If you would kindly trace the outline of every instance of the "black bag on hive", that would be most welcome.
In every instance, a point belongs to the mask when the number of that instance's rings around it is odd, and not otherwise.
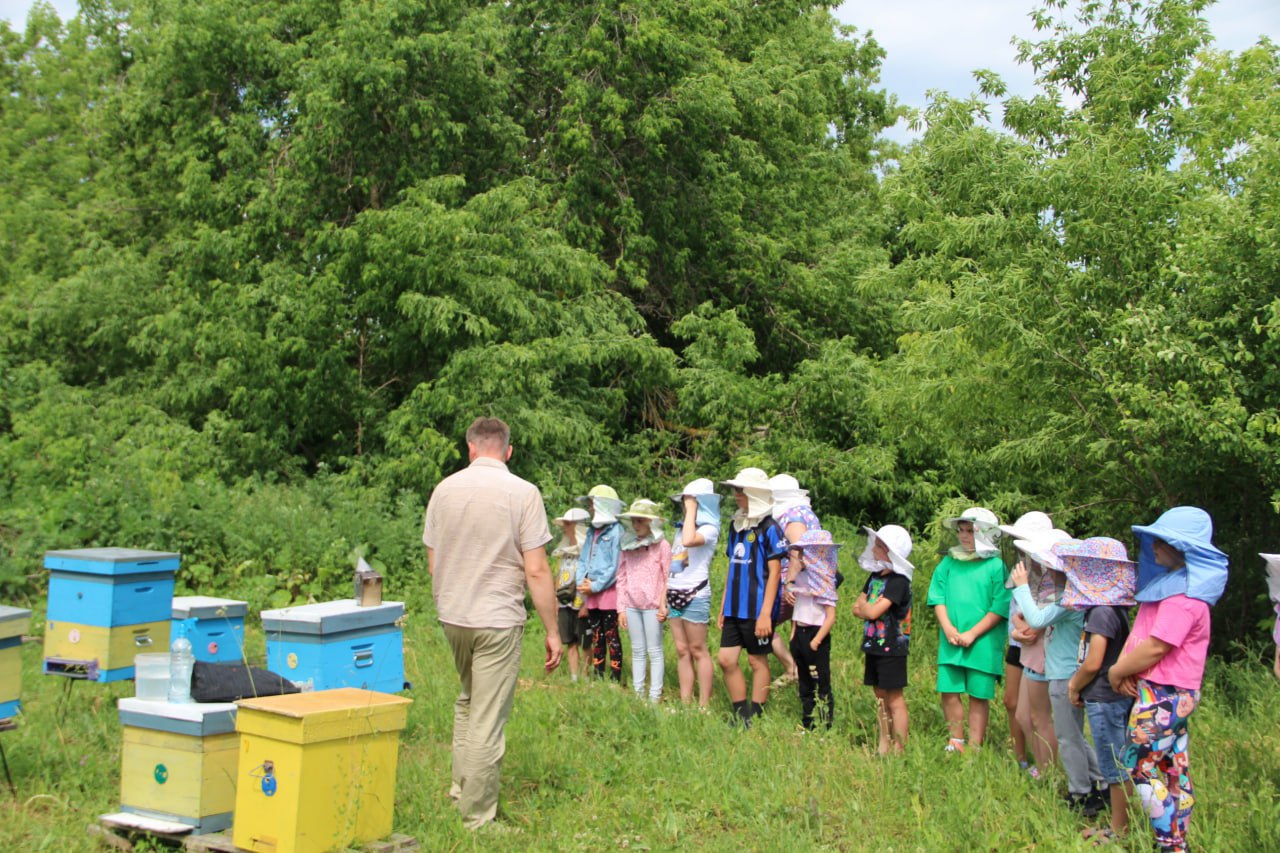
[[[191,693],[193,701],[199,703],[232,702],[240,699],[297,693],[301,690],[292,682],[273,672],[241,663],[215,663],[195,661],[191,679]]]

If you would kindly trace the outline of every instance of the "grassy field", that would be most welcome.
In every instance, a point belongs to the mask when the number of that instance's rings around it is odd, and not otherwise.
[[[597,682],[571,683],[566,668],[546,677],[540,671],[541,631],[534,619],[526,636],[522,675],[508,734],[501,809],[508,832],[471,834],[462,830],[447,798],[451,707],[458,683],[425,588],[409,595],[410,620],[406,627],[407,676],[414,684],[408,728],[401,736],[395,830],[418,837],[424,850],[630,849],[879,850],[1053,850],[1086,848],[1076,837],[1085,824],[1059,802],[1064,783],[1058,772],[1037,783],[1019,770],[1008,749],[1003,709],[993,713],[990,743],[983,751],[944,757],[945,729],[932,685],[935,630],[919,606],[908,688],[912,740],[904,756],[882,759],[874,754],[876,735],[871,691],[861,686],[862,660],[854,639],[860,625],[842,604],[832,655],[838,719],[830,734],[801,735],[795,687],[785,689],[770,702],[769,714],[748,732],[729,727],[727,699],[718,683],[711,715],[683,709],[676,699],[674,649],[667,638],[667,700],[655,708],[632,695],[626,666],[623,688]],[[40,644],[24,645],[24,712],[19,730],[0,734],[19,794],[0,793],[0,851],[55,850],[60,853],[97,848],[85,829],[97,816],[118,807],[121,733],[114,700],[132,693],[132,684],[75,684],[61,720],[57,715],[65,681],[40,675]],[[1211,662],[1201,707],[1193,718],[1193,770],[1199,799],[1191,830],[1196,848],[1217,851],[1280,850],[1280,686],[1261,664]],[[262,661],[262,633],[251,626],[250,657]],[[1140,830],[1122,849],[1149,850],[1149,835]],[[38,612],[33,634],[43,626]]]

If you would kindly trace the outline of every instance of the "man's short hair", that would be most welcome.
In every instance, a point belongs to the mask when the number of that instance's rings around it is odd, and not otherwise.
[[[501,419],[490,417],[477,417],[466,431],[466,443],[491,449],[501,449],[510,445],[510,427]]]

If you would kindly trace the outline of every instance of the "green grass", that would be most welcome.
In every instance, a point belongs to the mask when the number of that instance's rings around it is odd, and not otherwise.
[[[418,838],[424,850],[630,849],[945,850],[1086,850],[1076,836],[1085,823],[1060,804],[1061,777],[1054,773],[1038,784],[1019,771],[1007,748],[1003,708],[994,709],[988,749],[962,756],[944,756],[945,729],[932,685],[934,636],[921,617],[910,665],[911,742],[904,756],[885,759],[874,756],[875,726],[871,691],[861,686],[862,659],[855,642],[856,623],[842,605],[832,654],[838,721],[829,735],[803,735],[798,732],[799,707],[794,686],[772,699],[768,715],[747,732],[727,725],[728,702],[718,681],[711,715],[683,709],[676,700],[675,656],[667,635],[668,701],[655,708],[631,695],[627,665],[622,688],[599,682],[571,683],[566,669],[545,677],[540,670],[542,632],[534,619],[526,636],[521,681],[507,735],[501,808],[505,821],[519,833],[473,835],[462,830],[447,798],[452,704],[458,685],[443,637],[433,618],[425,589],[412,594],[406,634],[407,667],[414,703],[401,739],[395,829]],[[24,711],[18,731],[0,734],[18,790],[17,800],[0,791],[0,850],[96,850],[85,829],[101,813],[117,810],[119,795],[120,730],[114,700],[132,693],[132,684],[74,684],[62,720],[57,714],[66,681],[40,675],[40,644],[24,645]],[[1280,741],[1276,712],[1280,687],[1260,663],[1211,664],[1202,704],[1192,720],[1192,762],[1199,799],[1192,826],[1192,843],[1201,850],[1280,850]],[[1149,850],[1149,836],[1139,818],[1133,840],[1117,849]],[[251,654],[262,660],[262,636],[251,627]]]

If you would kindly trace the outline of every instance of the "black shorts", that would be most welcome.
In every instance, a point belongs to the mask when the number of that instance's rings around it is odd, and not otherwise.
[[[570,607],[560,607],[558,615],[558,626],[562,644],[566,647],[585,641],[587,632],[586,619],[580,616],[577,609]]]
[[[1021,667],[1020,657],[1021,647],[1012,645],[1008,646],[1005,657],[1005,663],[1010,666]]]
[[[872,686],[887,690],[901,690],[907,686],[907,655],[885,655],[865,654],[864,685]]]
[[[759,638],[754,635],[756,620],[740,619],[725,616],[719,647],[742,647],[751,655],[766,655],[770,652],[773,635],[772,631],[767,637]]]

